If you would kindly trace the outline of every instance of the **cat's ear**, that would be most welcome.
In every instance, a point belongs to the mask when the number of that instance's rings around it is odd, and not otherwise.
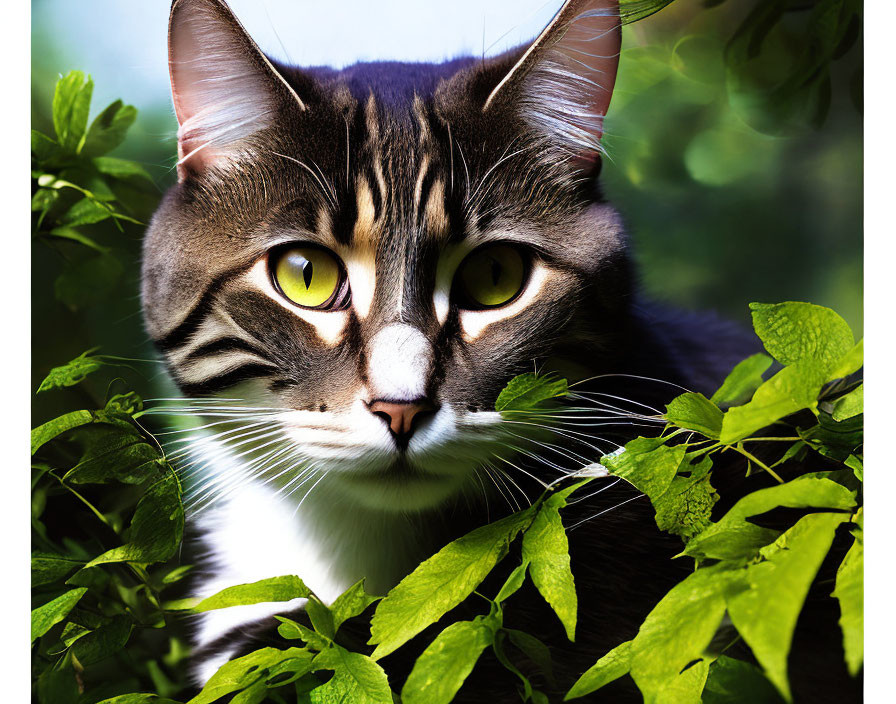
[[[175,0],[171,10],[168,35],[169,65],[173,101],[178,122],[178,175],[181,180],[212,165],[228,159],[240,150],[249,136],[269,126],[281,106],[290,103],[304,111],[305,105],[250,37],[223,0]]]
[[[601,153],[600,140],[616,77],[621,41],[621,25],[618,0],[567,0],[550,23],[508,71],[488,96],[483,108],[486,113],[508,103],[530,126],[569,153],[574,162],[585,168],[596,161]]]

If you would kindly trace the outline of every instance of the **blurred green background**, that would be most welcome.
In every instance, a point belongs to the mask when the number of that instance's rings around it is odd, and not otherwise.
[[[834,308],[862,335],[862,193],[861,44],[855,14],[862,4],[852,0],[677,0],[661,11],[626,28],[617,86],[606,125],[604,187],[627,221],[645,290],[656,298],[688,308],[712,309],[746,324],[748,301],[807,300]],[[132,201],[132,214],[146,222],[159,195],[174,181],[175,123],[166,86],[165,35],[168,0],[146,2],[37,0],[32,5],[32,127],[53,135],[50,117],[53,86],[59,75],[76,68],[92,74],[96,83],[91,118],[118,96],[140,110],[127,140],[113,155],[139,161],[152,176],[158,189]],[[50,369],[97,345],[107,354],[146,359],[154,357],[140,321],[138,289],[141,226],[127,226],[122,233],[106,222],[105,242],[122,268],[97,274],[95,287],[75,297],[59,294],[58,277],[83,263],[74,249],[35,239],[32,258],[33,388]],[[507,0],[491,3],[465,2],[450,17],[477,36],[482,24],[482,46],[489,54],[535,33],[560,2],[529,2],[523,22],[515,23],[517,3]],[[459,49],[478,51],[471,38],[452,44],[452,25],[421,14],[409,17],[407,27],[384,22],[379,38],[377,26],[357,21],[351,7],[329,10],[342,31],[356,23],[370,46],[387,46],[392,58],[439,58],[400,51],[402,35],[416,48],[429,25],[440,27],[433,50],[449,57]],[[281,19],[312,11],[310,2],[234,0],[231,4],[266,51],[305,63],[325,62],[329,54],[287,49],[290,23]],[[35,422],[83,404],[75,393],[66,401],[39,395],[33,407]],[[337,64],[359,44],[318,31],[320,46],[338,45]],[[134,368],[163,394],[166,388],[159,364],[136,364]],[[474,14],[478,5],[495,6],[487,19]],[[255,28],[284,36],[261,40]],[[417,7],[410,3],[387,3],[389,10]],[[368,49],[358,49],[358,58],[374,58]],[[325,6],[313,5],[317,16],[328,11]]]

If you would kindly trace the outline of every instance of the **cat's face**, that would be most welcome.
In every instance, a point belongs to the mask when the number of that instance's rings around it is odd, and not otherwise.
[[[230,445],[228,456],[249,458],[250,471],[284,485],[309,477],[362,504],[393,510],[419,510],[441,503],[473,482],[475,469],[509,459],[531,434],[523,423],[508,424],[493,410],[496,396],[511,377],[548,361],[590,371],[610,355],[629,292],[620,224],[614,211],[597,197],[594,177],[600,121],[608,103],[618,45],[618,19],[608,16],[609,2],[570,2],[534,46],[487,62],[469,59],[436,66],[374,64],[338,71],[277,68],[262,56],[218,0],[178,0],[171,12],[172,82],[180,127],[180,182],[168,193],[149,230],[144,251],[143,296],[147,326],[181,389],[190,397],[227,397],[231,408],[267,409],[226,427],[216,442]],[[602,74],[603,96],[593,85]]]

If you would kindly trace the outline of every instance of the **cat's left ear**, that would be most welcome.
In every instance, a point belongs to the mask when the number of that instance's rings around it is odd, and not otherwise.
[[[306,107],[296,93],[257,46],[223,0],[173,0],[169,22],[169,68],[174,106],[178,122],[178,174],[181,181],[192,173],[199,173],[212,165],[222,165],[246,147],[248,137],[272,125],[277,113],[287,104],[303,111]]]
[[[600,140],[603,132],[603,122],[609,106],[616,77],[621,41],[621,25],[618,0],[567,0],[551,22],[521,56],[488,96],[483,108],[486,113],[508,105],[515,109],[530,126],[569,153],[575,163],[585,169],[598,160],[601,152]]]

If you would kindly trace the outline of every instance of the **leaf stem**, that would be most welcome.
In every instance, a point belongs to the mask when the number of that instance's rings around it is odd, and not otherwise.
[[[784,480],[773,470],[767,465],[750,453],[744,449],[742,447],[740,443],[736,445],[728,445],[733,449],[755,463],[771,475],[779,483],[783,484]]]

